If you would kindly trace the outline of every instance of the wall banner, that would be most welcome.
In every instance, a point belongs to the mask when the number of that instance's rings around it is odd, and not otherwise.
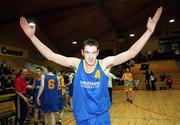
[[[21,57],[28,57],[28,51],[24,49],[20,48],[13,47],[5,45],[0,45],[0,55],[6,56]]]

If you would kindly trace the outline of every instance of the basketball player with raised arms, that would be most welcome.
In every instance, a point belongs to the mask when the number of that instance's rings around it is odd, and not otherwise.
[[[141,50],[147,42],[151,36],[155,29],[157,23],[161,15],[162,11],[162,6],[156,10],[154,17],[149,17],[147,24],[147,28],[144,34],[126,51],[116,55],[107,57],[101,60],[97,59],[99,52],[98,43],[96,40],[92,39],[85,40],[82,47],[81,52],[84,58],[85,59],[80,59],[73,57],[67,57],[60,54],[55,53],[51,50],[38,39],[35,35],[35,26],[31,28],[28,24],[27,20],[23,17],[20,18],[20,25],[24,32],[28,37],[34,45],[40,52],[41,54],[49,60],[54,62],[62,66],[73,68],[76,72],[75,73],[73,87],[73,111],[76,122],[76,125],[109,125],[111,124],[110,120],[109,111],[111,105],[108,92],[108,77],[105,72],[108,68],[113,66],[118,65],[130,59],[135,57]]]

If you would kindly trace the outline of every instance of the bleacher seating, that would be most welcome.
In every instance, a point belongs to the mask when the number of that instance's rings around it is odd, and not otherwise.
[[[167,75],[171,75],[173,80],[173,89],[180,89],[180,70],[177,65],[175,60],[160,60],[156,61],[151,61],[146,63],[149,64],[149,69],[154,72],[155,76],[157,79],[156,85],[157,89],[158,89],[163,86],[167,86],[166,85],[165,81],[160,81],[160,74],[161,72],[165,72]],[[135,64],[134,67],[131,68],[131,71],[133,75],[133,78],[136,79],[140,80],[140,85],[139,83],[138,89],[143,89],[147,88],[145,86],[145,75],[143,73],[146,71],[140,70],[141,66],[141,64]],[[123,89],[123,86],[117,86],[115,87],[113,88],[115,89]]]
[[[6,95],[1,95],[0,98],[0,123],[3,125],[7,125],[8,123],[8,118],[9,118],[15,115],[15,109],[14,98],[15,94],[4,94]]]

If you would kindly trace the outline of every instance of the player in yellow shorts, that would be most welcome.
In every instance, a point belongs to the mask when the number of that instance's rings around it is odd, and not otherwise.
[[[127,101],[131,103],[132,103],[131,95],[133,88],[132,90],[133,86],[132,84],[133,78],[132,77],[132,73],[131,73],[129,68],[126,68],[126,72],[123,74],[122,79],[123,81],[124,79],[124,89],[127,97]]]

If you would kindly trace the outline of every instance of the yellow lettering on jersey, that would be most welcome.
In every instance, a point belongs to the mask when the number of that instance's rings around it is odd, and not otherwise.
[[[55,87],[55,85],[54,80],[50,79],[49,81],[48,79],[48,88],[50,89],[54,89]]]
[[[100,70],[97,70],[95,74],[95,78],[101,79],[100,78]]]

